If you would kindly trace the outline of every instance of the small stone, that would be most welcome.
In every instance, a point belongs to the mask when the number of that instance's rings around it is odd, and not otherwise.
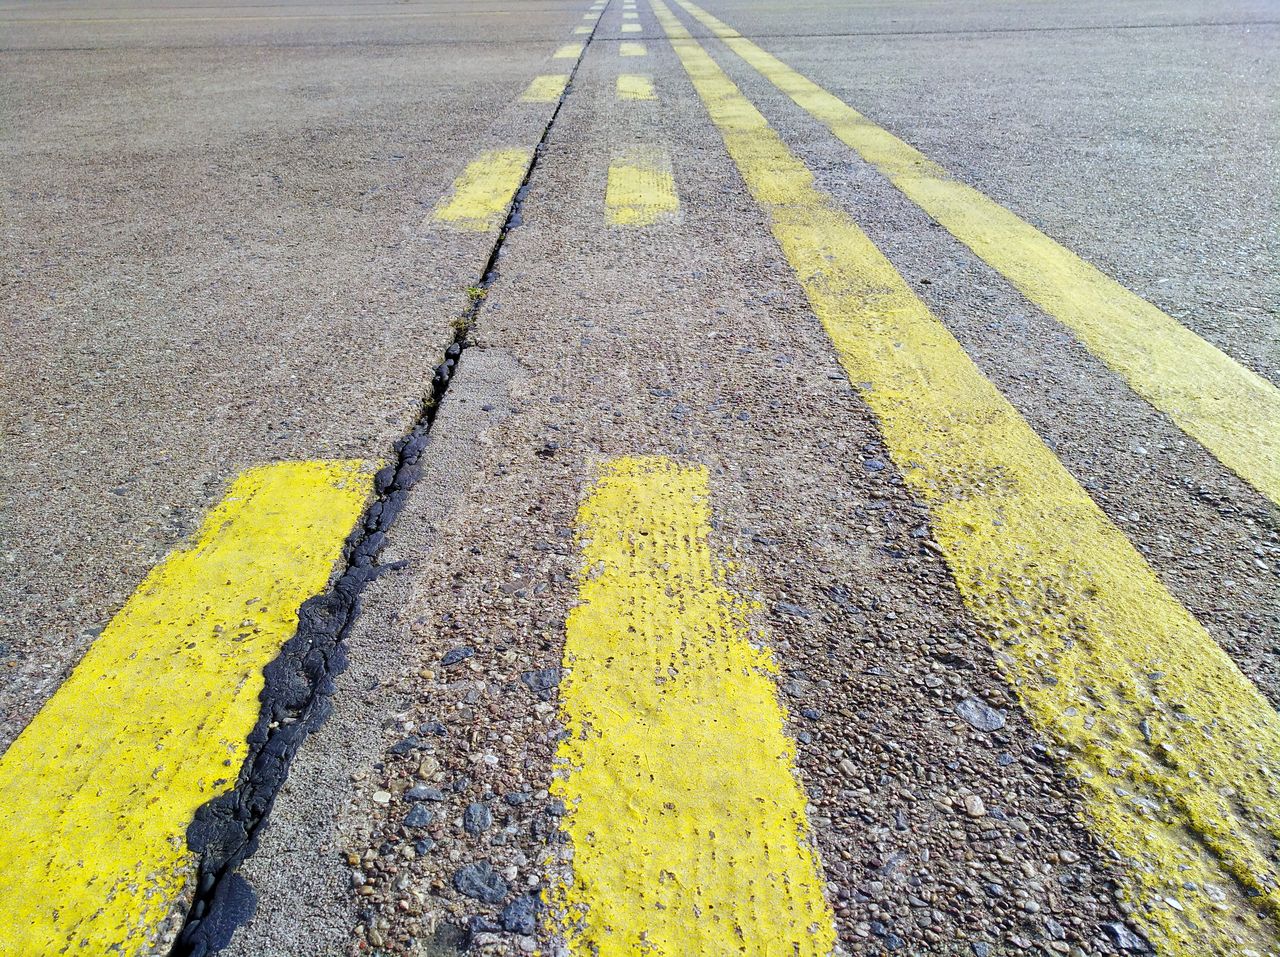
[[[986,816],[986,809],[983,801],[977,794],[966,794],[963,799],[964,808],[967,815],[973,818],[980,818]]]
[[[409,802],[428,801],[434,801],[439,802],[445,800],[445,794],[438,788],[432,787],[422,784],[417,784],[404,793],[404,799]]]
[[[526,804],[531,800],[533,796],[531,792],[512,792],[504,795],[504,800],[509,806],[516,807]]]
[[[775,608],[779,613],[794,617],[803,618],[808,618],[812,617],[812,613],[809,609],[797,604],[780,601],[776,603]]]
[[[979,941],[973,941],[970,946],[975,957],[988,957],[991,953],[991,947],[988,943]]]
[[[857,775],[857,767],[851,759],[847,758],[842,758],[838,765],[841,772],[848,778],[855,778]]]
[[[414,804],[405,817],[403,823],[405,827],[416,828],[428,826],[433,819],[434,815],[432,811],[423,804]]]
[[[488,806],[482,802],[476,802],[469,805],[464,812],[463,819],[464,829],[469,833],[475,835],[487,831],[492,825],[492,815]]]
[[[441,664],[447,667],[456,664],[474,656],[475,653],[473,648],[463,646],[455,648],[448,651],[441,657]]]
[[[500,916],[500,923],[505,931],[523,935],[534,935],[537,928],[537,914],[540,900],[534,895],[519,896],[505,907]]]
[[[1006,723],[1005,712],[997,710],[974,698],[967,698],[958,703],[955,707],[955,711],[969,724],[975,729],[984,732],[992,732],[1003,728]]]
[[[389,804],[391,797],[390,792],[383,790],[377,790],[372,795],[372,799],[376,804],[385,805]]]
[[[1101,928],[1114,946],[1123,951],[1133,953],[1148,954],[1152,952],[1148,943],[1122,923],[1116,922],[1106,922],[1101,924]]]
[[[454,873],[453,884],[457,891],[469,897],[491,904],[500,903],[508,894],[508,886],[502,875],[494,871],[488,861],[480,861],[465,864]]]

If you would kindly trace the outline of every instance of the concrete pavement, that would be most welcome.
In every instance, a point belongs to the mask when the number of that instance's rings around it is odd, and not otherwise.
[[[10,817],[5,869],[47,867],[68,898],[50,924],[16,878],[0,894],[37,916],[2,930],[11,951],[57,953],[55,938],[130,953],[207,948],[242,954],[493,953],[1249,953],[1280,953],[1276,920],[1277,612],[1276,430],[1275,223],[1256,204],[1276,180],[1266,141],[1275,21],[1266,5],[705,4],[600,3],[69,9],[54,5],[10,11],[6,220],[10,330],[5,349],[6,744],[0,805]],[[254,811],[245,844],[224,861],[197,838],[152,882],[169,889],[125,932],[92,916],[95,897],[34,841],[83,841],[46,714],[129,738],[144,726],[61,682],[89,647],[129,646],[121,605],[251,466],[291,459],[391,462],[366,518],[333,569],[337,588],[367,586],[336,634],[349,667],[296,672],[319,692],[295,708],[279,680],[229,714],[245,729],[227,743]],[[1121,319],[1150,306],[1170,324],[1136,345],[1173,361],[1126,358],[1059,306],[1091,279],[1074,268],[1020,279],[998,242],[1024,228],[1050,237],[1126,289]],[[997,211],[989,244],[897,173],[891,133]],[[112,794],[89,761],[75,799],[166,824],[177,846],[198,802],[145,811]],[[231,655],[223,682],[260,681],[261,665]],[[275,748],[288,758],[288,781],[254,771]],[[156,768],[193,768],[201,756],[178,752]],[[447,391],[435,370],[456,338]],[[895,327],[867,319],[886,296]],[[231,786],[201,777],[201,801]]]

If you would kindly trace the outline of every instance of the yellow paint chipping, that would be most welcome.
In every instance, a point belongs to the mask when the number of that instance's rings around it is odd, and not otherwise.
[[[134,955],[145,952],[188,878],[191,861],[184,834],[198,807],[233,787],[247,751],[246,738],[258,718],[264,668],[296,630],[299,605],[323,589],[370,491],[371,479],[361,461],[283,463],[252,469],[238,477],[188,548],[170,555],[148,575],[58,690],[0,760],[0,953],[15,955],[66,953]]]
[[[633,227],[649,226],[671,218],[680,207],[669,158],[665,152],[654,150],[637,150],[614,159],[609,168],[606,192],[606,222],[611,225]]]
[[[619,55],[623,57],[641,57],[647,55],[647,50],[644,42],[632,41],[624,41],[619,44]]]
[[[506,216],[509,206],[525,175],[532,160],[532,150],[512,148],[486,152],[469,164],[455,182],[449,194],[444,198],[431,215],[430,221],[440,226],[463,231],[480,232],[499,229]]]
[[[616,86],[616,94],[619,99],[630,100],[652,100],[657,99],[653,80],[650,76],[637,74],[621,74],[617,77]]]
[[[1161,410],[1226,466],[1274,502],[1280,505],[1280,390],[1084,260],[972,187],[953,179],[946,170],[688,0],[676,0],[742,58],[883,174],[905,195],[1006,278],[1032,302],[1074,332],[1081,342],[1154,407]]]
[[[540,103],[555,102],[562,96],[569,80],[569,76],[561,74],[536,76],[521,96],[522,102],[536,102]]]
[[[1273,954],[1280,939],[1280,868],[1272,851],[1280,840],[1280,717],[1198,622],[1172,597],[1138,552],[1088,496],[851,219],[814,186],[812,175],[660,0],[653,7],[756,201],[770,217],[773,233],[831,339],[847,374],[877,416],[893,458],[914,493],[930,507],[933,529],[968,608],[984,626],[1002,670],[1034,725],[1054,743],[1085,797],[1089,827],[1121,857],[1124,892],[1136,919],[1166,956]]]
[[[551,888],[550,897],[571,955],[598,957],[766,954],[827,957],[836,938],[816,858],[809,842],[804,795],[794,776],[794,746],[784,733],[784,713],[776,697],[773,656],[750,632],[749,604],[729,590],[709,540],[711,514],[708,471],[659,457],[636,457],[609,461],[579,509],[580,604],[568,615],[561,712],[569,733],[560,743],[553,791],[569,808],[565,821],[574,849],[572,881]]]

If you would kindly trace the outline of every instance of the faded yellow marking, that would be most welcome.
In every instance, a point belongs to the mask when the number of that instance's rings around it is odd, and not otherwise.
[[[589,26],[579,26],[574,28],[573,33],[576,35],[589,35],[593,28]]]
[[[1280,717],[1192,615],[1173,598],[1139,553],[1102,512],[853,221],[814,185],[812,175],[660,0],[652,4],[752,195],[771,220],[773,234],[835,346],[846,373],[878,417],[886,443],[908,486],[930,509],[933,530],[966,605],[985,628],[1001,669],[1036,728],[1053,742],[1086,801],[1088,825],[1121,858],[1124,897],[1142,927],[1165,955],[1275,953],[1280,935],[1280,869],[1272,852],[1280,838]]]
[[[653,100],[657,98],[653,81],[650,76],[637,74],[621,74],[617,77],[616,86],[616,95],[619,99],[632,100]]]
[[[619,44],[619,54],[623,57],[641,57],[647,55],[647,49],[644,43],[635,41],[624,41]]]
[[[246,738],[259,716],[264,667],[295,632],[300,604],[323,589],[370,492],[371,478],[361,461],[283,462],[249,470],[236,479],[188,548],[172,553],[148,575],[61,686],[0,760],[0,954],[13,955],[68,953],[132,955],[147,952],[189,876],[193,858],[184,835],[199,806],[233,788],[247,752]]]
[[[624,20],[638,20],[638,13],[632,12],[624,12],[622,15]]]
[[[522,102],[555,102],[562,96],[569,79],[569,75],[557,74],[536,76],[521,96]]]
[[[580,42],[576,42],[563,45],[557,49],[553,55],[552,59],[577,59],[582,53],[584,48],[584,44]]]
[[[619,458],[606,464],[579,510],[579,603],[568,616],[560,701],[567,733],[558,748],[554,793],[569,808],[564,822],[573,845],[572,882],[553,887],[550,894],[572,957],[631,957],[635,955],[779,955],[827,957],[835,945],[833,921],[808,833],[806,798],[795,777],[794,745],[784,733],[784,715],[775,690],[776,664],[746,618],[754,607],[726,587],[726,569],[710,547],[709,472],[660,457]]]
[[[532,160],[532,150],[519,148],[510,148],[483,153],[467,167],[454,183],[451,191],[431,214],[430,221],[449,228],[467,231],[483,232],[499,228],[504,220],[511,202],[523,179]]]
[[[642,27],[637,23],[628,23],[630,22],[621,24],[621,33],[637,33],[642,32]]]
[[[876,168],[903,193],[1008,280],[1043,311],[1072,330],[1088,350],[1119,375],[1141,397],[1168,416],[1226,466],[1276,504],[1280,504],[1280,389],[1258,375],[979,191],[952,178],[945,169],[689,1],[676,1],[723,40],[731,49]]]
[[[633,227],[649,226],[671,218],[678,209],[679,203],[669,157],[665,152],[654,150],[635,150],[616,157],[609,165],[606,193],[606,221],[609,225]]]

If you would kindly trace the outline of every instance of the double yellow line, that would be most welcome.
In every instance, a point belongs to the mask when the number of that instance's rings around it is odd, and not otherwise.
[[[1164,586],[1136,549],[1096,505],[851,218],[815,186],[810,172],[661,0],[651,0],[655,12],[754,199],[768,215],[773,233],[831,339],[850,379],[877,416],[892,456],[914,493],[930,507],[933,529],[969,611],[984,625],[999,662],[1033,724],[1057,745],[1086,800],[1089,826],[1123,861],[1124,890],[1137,920],[1165,955],[1272,953],[1280,936],[1280,869],[1271,851],[1280,839],[1280,718],[1247,678]],[[1175,343],[1147,342],[1146,354],[1179,368],[1162,400],[1212,435],[1221,453],[1262,488],[1275,488],[1267,457],[1246,455],[1238,425],[1248,413],[1276,421],[1273,395],[1207,344],[1163,327],[1150,336],[1176,335]],[[862,141],[887,169],[903,161],[904,146],[882,131],[863,129]],[[965,195],[963,189],[925,185],[917,163],[910,186],[921,197]],[[1216,398],[1198,407],[1190,392],[1203,384]],[[732,47],[760,62],[768,55],[743,41]],[[1235,378],[1215,389],[1208,380],[1220,375]],[[1018,240],[1000,236],[992,244],[1014,246]],[[1136,319],[1119,338],[1139,333]]]

